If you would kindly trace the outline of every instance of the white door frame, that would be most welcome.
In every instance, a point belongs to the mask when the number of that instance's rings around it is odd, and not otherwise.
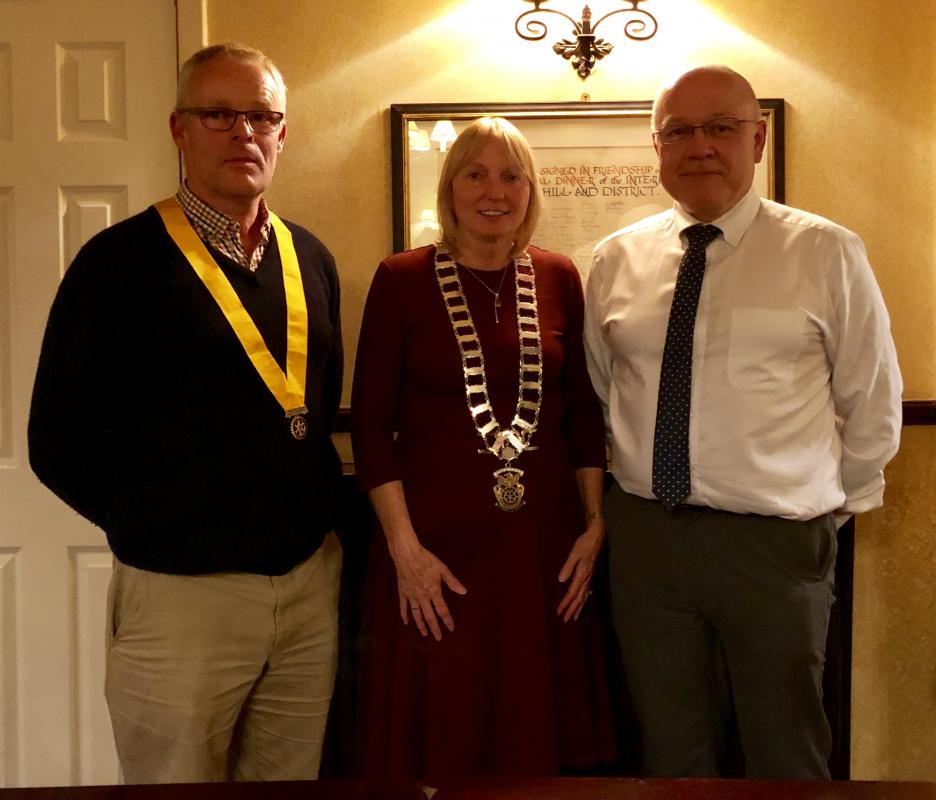
[[[206,45],[208,37],[206,0],[176,0],[178,59],[180,67],[192,54]]]

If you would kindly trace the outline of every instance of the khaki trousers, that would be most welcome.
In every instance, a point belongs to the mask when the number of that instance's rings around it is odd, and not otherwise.
[[[342,554],[336,535],[331,532],[315,554],[282,577],[230,572],[193,576],[153,573],[115,562],[108,598],[106,693],[120,762],[126,783],[211,782],[233,780],[289,780],[317,778],[337,659],[337,610]]]

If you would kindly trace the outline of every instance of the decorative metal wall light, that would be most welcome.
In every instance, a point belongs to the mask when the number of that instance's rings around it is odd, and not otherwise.
[[[624,34],[630,39],[639,41],[651,39],[656,33],[658,28],[657,20],[648,12],[638,6],[646,0],[621,0],[630,7],[617,9],[606,14],[593,23],[591,10],[588,5],[584,6],[581,22],[557,9],[541,7],[550,0],[523,0],[533,4],[534,8],[521,13],[515,21],[515,32],[526,41],[541,41],[547,34],[547,26],[543,21],[533,18],[526,20],[523,32],[520,21],[538,13],[555,13],[572,23],[575,39],[563,39],[553,45],[553,50],[564,58],[571,61],[571,65],[583,80],[590,74],[596,62],[612,51],[614,45],[596,37],[596,30],[604,20],[621,12],[631,16],[624,25]]]

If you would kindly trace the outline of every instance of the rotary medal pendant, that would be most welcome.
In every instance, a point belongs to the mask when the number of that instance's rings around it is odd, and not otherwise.
[[[299,440],[305,439],[308,434],[308,424],[304,414],[307,413],[307,408],[303,406],[287,413],[287,417],[289,421],[290,432],[294,439]]]
[[[511,512],[519,510],[524,504],[525,487],[519,482],[525,472],[517,468],[508,466],[495,471],[493,475],[497,481],[493,489],[497,507],[504,511]]]
[[[525,487],[519,482],[524,474],[523,470],[510,466],[511,462],[519,453],[511,445],[506,443],[505,439],[511,433],[502,431],[496,436],[495,445],[498,456],[506,461],[506,466],[493,472],[496,483],[493,488],[497,507],[504,511],[510,512],[519,510],[524,504]]]
[[[297,440],[301,440],[305,439],[308,433],[308,426],[305,418],[301,415],[295,415],[290,420],[290,431],[293,437]]]

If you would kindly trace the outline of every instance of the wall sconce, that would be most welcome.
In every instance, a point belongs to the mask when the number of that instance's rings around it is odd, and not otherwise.
[[[624,26],[624,34],[631,40],[648,40],[656,34],[658,27],[656,19],[648,12],[638,7],[643,0],[621,0],[630,6],[614,10],[601,17],[592,25],[589,5],[584,6],[581,22],[565,13],[552,8],[541,8],[547,0],[523,0],[533,4],[534,8],[520,14],[515,22],[515,32],[526,41],[540,41],[547,35],[547,25],[539,19],[528,19],[525,24],[525,34],[520,28],[521,19],[537,13],[555,13],[572,23],[575,36],[575,40],[565,39],[553,44],[553,50],[567,60],[583,80],[587,78],[596,62],[612,51],[613,45],[595,36],[596,29],[605,19],[619,13],[631,14]]]

